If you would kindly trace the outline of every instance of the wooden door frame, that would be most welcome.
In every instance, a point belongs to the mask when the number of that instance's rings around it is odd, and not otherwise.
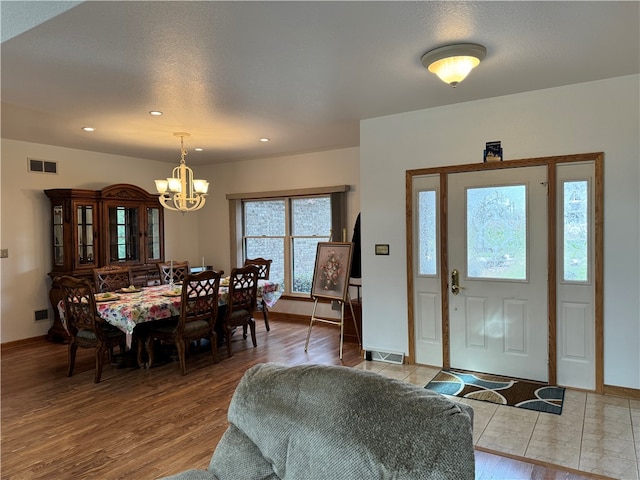
[[[548,271],[554,273],[548,275],[548,384],[555,384],[557,380],[557,307],[557,250],[556,246],[557,216],[557,165],[581,162],[594,162],[594,268],[595,374],[595,391],[602,394],[604,390],[604,367],[603,363],[604,345],[603,309],[604,253],[603,237],[604,231],[603,219],[604,211],[604,152],[581,154],[513,160],[497,162],[457,165],[410,170],[406,170],[406,231],[408,326],[408,354],[406,361],[410,364],[415,364],[415,324],[414,301],[414,259],[413,230],[414,226],[413,197],[413,181],[416,176],[439,175],[440,198],[440,262],[442,333],[443,369],[450,368],[449,300],[447,295],[449,274],[447,241],[448,235],[447,179],[449,174],[537,166],[547,167],[548,195]]]

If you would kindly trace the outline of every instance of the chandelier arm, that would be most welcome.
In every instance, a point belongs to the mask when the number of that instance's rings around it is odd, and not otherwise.
[[[179,194],[175,194],[172,196],[167,194],[159,195],[159,202],[166,208],[175,211],[194,211],[203,207],[206,202],[206,194],[199,194],[191,198],[184,198]],[[187,202],[192,205],[187,206]]]
[[[185,204],[180,206],[179,211],[186,212],[195,211],[203,207],[204,205],[204,198],[200,197],[194,200],[191,200],[188,202],[193,204],[189,206]]]
[[[181,211],[185,211],[186,209],[186,204],[183,197],[181,193],[175,193],[173,197],[173,202],[177,210]]]
[[[171,197],[166,197],[165,195],[167,194],[163,194],[159,196],[159,200],[163,207],[168,209],[171,210],[177,211],[178,210],[168,203],[167,204],[167,200],[171,199]]]
[[[205,197],[204,197],[200,195],[193,200],[193,204],[191,208],[193,210],[197,210],[203,207],[205,203]]]

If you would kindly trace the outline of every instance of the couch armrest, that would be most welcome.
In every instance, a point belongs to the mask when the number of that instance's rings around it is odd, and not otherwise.
[[[230,424],[220,441],[212,457],[209,467],[209,471],[213,472],[218,480],[274,480],[278,479],[271,465],[265,458],[257,446],[243,433],[235,425]]]

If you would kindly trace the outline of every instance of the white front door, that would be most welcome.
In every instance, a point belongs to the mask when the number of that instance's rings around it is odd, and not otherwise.
[[[447,234],[449,275],[449,317],[450,367],[542,381],[548,380],[547,215],[547,189],[546,166],[529,167],[448,174],[448,230]]]

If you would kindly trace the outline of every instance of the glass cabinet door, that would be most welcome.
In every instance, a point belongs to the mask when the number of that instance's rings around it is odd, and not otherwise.
[[[160,211],[160,207],[147,207],[146,251],[146,261],[160,261],[162,258],[162,228]]]
[[[76,238],[77,242],[76,259],[78,266],[94,267],[96,263],[96,256],[94,240],[94,233],[96,217],[95,218],[96,205],[92,204],[76,204],[76,215],[77,235]]]
[[[52,206],[53,232],[53,262],[54,266],[64,266],[65,255],[64,254],[64,227],[63,206],[61,202]]]
[[[109,228],[109,263],[126,262],[139,262],[141,258],[140,255],[140,222],[139,207],[118,206],[111,206],[108,208]]]

